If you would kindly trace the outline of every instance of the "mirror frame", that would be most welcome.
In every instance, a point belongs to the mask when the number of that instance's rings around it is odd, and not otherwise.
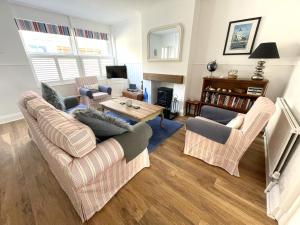
[[[183,28],[182,24],[178,23],[174,24],[172,24],[158,27],[150,29],[148,32],[147,37],[147,60],[151,62],[159,61],[163,62],[164,61],[181,61],[182,55],[183,32]],[[178,56],[177,58],[167,59],[156,59],[150,58],[150,34],[156,31],[162,31],[168,29],[170,29],[175,27],[179,34],[179,41]]]

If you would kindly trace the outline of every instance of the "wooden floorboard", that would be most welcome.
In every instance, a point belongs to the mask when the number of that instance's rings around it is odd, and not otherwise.
[[[84,224],[91,225],[170,225],[180,224],[189,225],[245,224],[254,225],[278,224],[266,216],[264,187],[265,189],[265,180],[263,142],[262,137],[257,138],[242,158],[239,167],[241,178],[233,177],[223,170],[207,164],[202,161],[183,154],[185,130],[183,127],[163,143],[150,155],[151,167],[144,169],[138,174],[115,195],[102,210],[97,213]],[[0,225],[73,225],[82,224],[71,203],[57,182],[39,151],[30,139],[27,132],[27,125],[23,119],[9,124],[0,125]],[[187,118],[179,116],[178,120],[184,123]]]

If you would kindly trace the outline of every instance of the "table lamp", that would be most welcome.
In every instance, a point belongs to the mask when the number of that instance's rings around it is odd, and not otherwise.
[[[253,76],[252,75],[251,79],[256,80],[262,80],[264,79],[263,74],[264,74],[263,69],[265,68],[264,64],[266,63],[263,59],[280,58],[279,55],[276,43],[274,42],[268,42],[266,43],[261,43],[249,57],[249,58],[253,58],[260,59],[257,64],[256,69]]]

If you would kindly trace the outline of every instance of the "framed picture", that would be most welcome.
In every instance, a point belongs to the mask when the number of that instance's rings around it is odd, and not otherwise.
[[[255,18],[251,18],[242,20],[232,21],[229,24],[224,48],[223,55],[249,55],[252,53],[253,47],[259,26],[260,25],[261,17],[257,17]]]

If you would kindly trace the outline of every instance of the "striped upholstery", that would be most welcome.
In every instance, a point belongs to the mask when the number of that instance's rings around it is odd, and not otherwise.
[[[83,77],[75,78],[75,82],[77,86],[77,88],[84,87],[87,85],[92,85],[98,83],[97,77],[95,76],[90,76],[86,77]]]
[[[46,137],[53,143],[74,157],[82,157],[93,150],[96,146],[95,136],[91,129],[87,126],[81,123],[67,114],[61,111],[55,110],[40,110],[37,116],[38,123],[40,128]]]
[[[82,96],[81,101],[82,99],[82,103],[92,108],[97,109],[101,108],[101,107],[100,103],[107,100],[111,99],[111,96],[106,93],[99,92],[93,94],[93,98],[91,100],[90,98],[86,96]],[[91,76],[87,77],[83,77],[75,78],[76,87],[77,87],[79,93],[79,88],[84,87],[86,87],[90,85],[98,84],[98,81],[96,76]]]
[[[108,93],[100,92],[96,92],[98,93],[93,93],[93,100],[104,100],[109,96]]]
[[[36,119],[37,119],[37,114],[40,110],[45,109],[55,109],[54,107],[41,98],[35,98],[26,102],[26,107],[28,111],[31,115],[32,116]]]
[[[230,136],[225,144],[221,144],[213,141],[191,131],[187,130],[186,132],[184,154],[186,154],[200,159],[212,165],[221,167],[222,168],[232,175],[239,176],[238,165],[241,158],[250,145],[254,140],[259,133],[264,127],[272,115],[275,111],[275,106],[272,101],[265,97],[259,97],[255,103],[249,111],[245,116],[243,124],[240,129],[232,129]],[[198,119],[202,119],[207,120],[207,119],[199,117]]]
[[[24,98],[22,97],[19,102],[19,107],[24,116],[29,128],[30,136],[49,165],[50,169],[62,188],[66,193],[71,201],[76,211],[83,222],[89,219],[107,203],[118,191],[124,185],[142,169],[150,166],[148,151],[146,148],[138,157],[126,164],[123,149],[114,139],[110,139],[97,145],[95,149],[81,158],[74,158],[55,144],[52,143],[43,133],[39,124],[28,112],[24,104]]]
[[[36,93],[32,91],[27,91],[25,92],[21,95],[21,97],[19,102],[23,107],[27,108],[26,107],[27,102],[35,98],[40,98],[40,96]]]

